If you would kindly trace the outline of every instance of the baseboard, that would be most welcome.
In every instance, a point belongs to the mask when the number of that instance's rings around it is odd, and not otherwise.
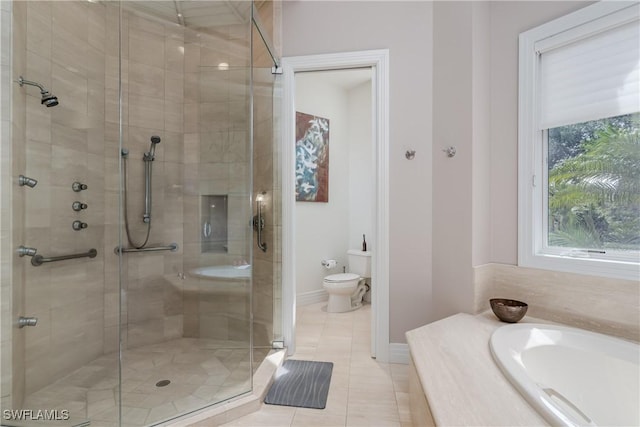
[[[389,363],[404,364],[409,364],[409,348],[408,344],[404,343],[389,343]]]
[[[301,306],[308,305],[320,302],[327,301],[328,299],[328,293],[323,288],[318,290],[312,291],[299,294],[296,295],[296,305]]]

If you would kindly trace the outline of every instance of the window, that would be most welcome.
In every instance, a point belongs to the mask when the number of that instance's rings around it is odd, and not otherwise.
[[[519,265],[529,267],[638,280],[640,276],[640,3],[601,2],[520,34],[519,147]]]

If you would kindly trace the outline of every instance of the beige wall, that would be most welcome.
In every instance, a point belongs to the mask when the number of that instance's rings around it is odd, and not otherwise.
[[[432,39],[432,4],[427,2],[336,2],[307,1],[303,2],[283,2],[283,56],[289,56],[374,49],[390,49],[390,213],[390,338],[392,342],[403,342],[405,331],[435,319],[431,306],[432,210],[431,159]],[[406,160],[404,154],[407,149],[416,149],[416,158],[411,161]]]
[[[498,2],[490,2],[490,93],[488,107],[491,129],[490,186],[478,189],[485,200],[490,200],[490,222],[483,225],[491,231],[491,246],[489,264],[483,265],[487,260],[473,263],[475,274],[475,311],[488,309],[488,297],[507,297],[529,302],[529,315],[640,341],[640,289],[634,281],[621,280],[517,267],[517,202],[518,56],[518,34],[548,21],[587,6],[592,2]],[[474,239],[477,234],[474,228]]]
[[[472,51],[472,42],[475,25],[472,4],[465,2],[438,2],[434,4],[433,99],[433,208],[433,316],[438,319],[457,312],[468,312],[472,305],[472,285],[473,187],[474,135],[472,126],[475,110],[473,100],[473,77],[474,65]],[[456,147],[456,155],[450,158],[442,150],[450,146]]]
[[[518,34],[548,21],[589,5],[592,2],[580,1],[548,1],[544,2],[530,1],[491,1],[490,56],[491,75],[490,80],[491,91],[489,104],[491,127],[491,182],[489,198],[491,207],[491,261],[508,264],[517,264],[517,167],[518,87]]]
[[[528,302],[529,307],[526,315],[536,318],[544,319],[640,342],[640,288],[636,281],[613,279],[569,273],[548,271],[503,264],[485,264],[474,269],[475,279],[475,312],[478,313],[489,309],[489,299],[506,297]]]

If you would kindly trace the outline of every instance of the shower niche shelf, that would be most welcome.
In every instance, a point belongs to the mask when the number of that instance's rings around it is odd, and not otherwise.
[[[200,204],[201,208],[200,223],[201,249],[202,253],[228,253],[228,195],[202,195]]]

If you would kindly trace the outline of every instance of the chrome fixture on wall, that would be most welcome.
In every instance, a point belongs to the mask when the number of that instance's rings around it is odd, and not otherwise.
[[[36,255],[37,250],[36,248],[26,247],[22,245],[18,247],[17,252],[20,257],[28,256],[32,256],[31,257]]]
[[[72,205],[72,209],[75,211],[80,211],[86,209],[87,209],[88,205],[84,203],[78,201],[74,201]]]
[[[17,323],[19,328],[22,328],[26,326],[29,326],[33,327],[37,325],[38,318],[34,317],[26,317],[20,316]]]
[[[451,158],[455,156],[457,152],[457,150],[455,146],[451,146],[444,148],[441,150],[447,154],[447,157]]]
[[[127,162],[129,151],[124,148],[121,151],[121,157],[123,164],[124,192],[124,201],[123,199],[125,229],[128,242],[135,249],[143,249],[148,242],[150,234],[151,222],[152,196],[152,163],[155,159],[155,154],[156,146],[162,141],[159,136],[153,135],[150,139],[151,144],[148,152],[144,153],[143,158],[145,169],[145,192],[143,221],[147,226],[146,237],[142,244],[135,243],[132,238],[129,225],[128,212],[128,173]],[[128,252],[127,248],[115,248],[123,252]]]
[[[267,246],[265,242],[263,242],[262,230],[265,228],[265,221],[264,216],[262,211],[263,207],[263,198],[266,194],[265,190],[257,195],[256,200],[256,204],[257,214],[253,218],[253,227],[257,234],[257,245],[263,252],[267,252]]]
[[[86,252],[52,257],[46,257],[37,254],[37,249],[35,248],[26,247],[21,245],[18,249],[17,252],[20,257],[28,256],[32,257],[31,262],[32,266],[39,266],[45,263],[86,257],[91,258],[95,258],[97,255],[97,250],[93,248]]]
[[[25,80],[21,75],[17,81],[21,87],[26,84],[27,85],[35,86],[39,88],[41,93],[41,103],[47,107],[52,107],[58,105],[58,98],[52,94],[47,90],[40,84],[36,82]]]
[[[79,182],[75,182],[72,184],[72,188],[74,192],[79,192],[87,189],[88,187],[87,185]]]
[[[77,231],[85,229],[89,226],[88,225],[87,223],[77,220],[73,222],[72,225],[73,230]]]
[[[19,186],[27,186],[31,188],[35,187],[37,185],[38,181],[32,178],[23,175],[19,175],[18,180],[18,181]]]
[[[143,160],[145,163],[145,210],[143,216],[143,222],[148,223],[151,221],[152,191],[152,163],[155,159],[155,146],[161,142],[161,138],[158,136],[152,136],[150,139],[151,142],[149,151],[144,153]]]
[[[161,246],[138,248],[130,248],[118,247],[120,246],[114,248],[114,253],[117,254],[121,253],[142,252],[149,252],[168,251],[175,252],[180,248],[176,243],[172,243],[166,246]]]

